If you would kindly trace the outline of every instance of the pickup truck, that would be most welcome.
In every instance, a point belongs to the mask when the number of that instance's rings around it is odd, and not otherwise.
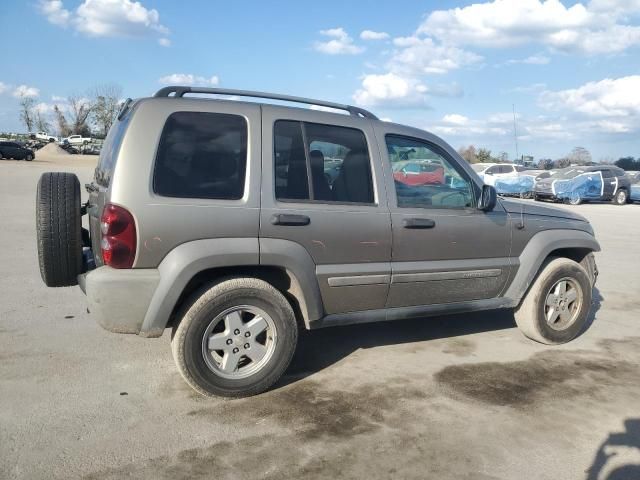
[[[92,142],[92,138],[88,137],[83,137],[80,135],[71,135],[68,137],[62,140],[63,143],[68,143],[74,145],[85,145],[91,142]]]
[[[35,139],[40,140],[47,142],[54,142],[58,140],[58,138],[45,132],[37,132],[35,135]]]

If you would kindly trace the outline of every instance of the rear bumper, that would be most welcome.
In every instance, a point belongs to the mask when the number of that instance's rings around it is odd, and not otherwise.
[[[78,283],[87,296],[89,310],[103,328],[113,333],[123,333],[140,334],[145,316],[160,280],[158,269],[114,269],[110,267],[102,266],[78,277]]]

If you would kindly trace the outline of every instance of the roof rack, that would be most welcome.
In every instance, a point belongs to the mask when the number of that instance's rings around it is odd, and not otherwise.
[[[240,96],[247,97],[262,98],[314,105],[347,111],[352,115],[376,120],[379,118],[367,110],[361,108],[349,105],[317,100],[301,97],[270,93],[254,91],[217,88],[178,86],[169,86],[159,89],[153,97],[169,97],[173,93],[173,97],[182,97],[188,93]]]

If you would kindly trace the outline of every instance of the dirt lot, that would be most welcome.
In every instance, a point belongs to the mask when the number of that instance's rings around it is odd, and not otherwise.
[[[324,478],[553,479],[640,478],[640,279],[640,206],[585,205],[573,207],[592,221],[604,251],[596,256],[600,270],[595,318],[589,331],[567,346],[551,348],[528,341],[515,329],[511,313],[497,312],[329,329],[305,336],[288,374],[274,391],[250,399],[234,401],[201,399],[184,384],[172,362],[168,334],[154,340],[104,332],[86,312],[85,298],[78,288],[46,289],[40,280],[37,264],[34,225],[35,186],[40,173],[49,170],[71,170],[88,182],[97,158],[75,156],[40,158],[33,162],[0,161],[0,469],[0,478],[199,478]]]

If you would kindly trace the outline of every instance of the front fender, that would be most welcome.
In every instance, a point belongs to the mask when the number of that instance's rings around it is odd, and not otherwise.
[[[580,230],[568,230],[556,229],[542,231],[534,235],[529,241],[519,257],[519,267],[510,285],[504,295],[513,301],[514,306],[518,304],[535,278],[543,262],[553,251],[561,249],[584,249],[594,252],[600,251],[600,245],[593,235]]]

